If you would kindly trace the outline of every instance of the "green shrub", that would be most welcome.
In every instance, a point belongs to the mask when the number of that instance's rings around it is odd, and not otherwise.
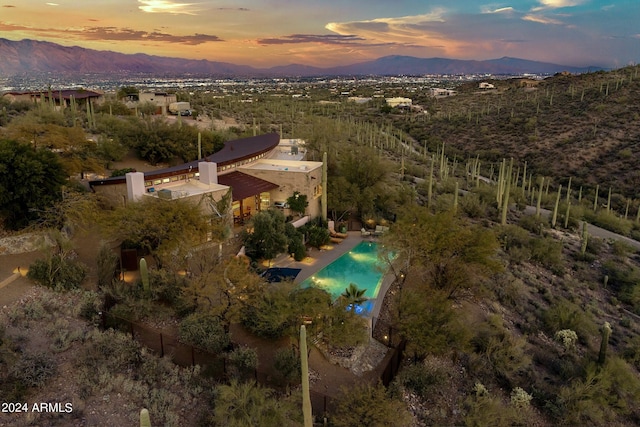
[[[193,313],[181,321],[179,328],[179,336],[182,341],[196,347],[204,349],[213,353],[219,353],[227,349],[230,344],[230,337],[228,333],[224,328],[217,317],[206,313]]]
[[[587,242],[587,247],[586,252],[590,253],[594,255],[600,255],[603,250],[604,250],[605,244],[603,240],[599,238],[591,236],[589,236]]]
[[[530,246],[532,259],[557,274],[562,272],[564,267],[564,263],[562,255],[562,242],[552,239],[554,238],[544,237],[542,238],[532,239]]]
[[[542,318],[549,334],[554,334],[558,331],[565,330],[571,330],[576,333],[580,342],[587,345],[587,338],[598,332],[597,326],[591,318],[577,305],[565,299],[557,299],[543,314]]]
[[[26,353],[21,357],[11,369],[10,375],[28,387],[42,387],[49,379],[55,375],[57,368],[55,360],[49,355],[45,353]]]
[[[324,245],[328,244],[330,241],[330,234],[328,229],[326,228],[315,225],[311,225],[307,230],[308,244],[315,248],[319,248]]]
[[[301,361],[299,352],[297,348],[289,347],[291,348],[282,348],[276,351],[274,362],[274,367],[288,383],[299,383],[301,379]]]
[[[481,200],[479,196],[472,193],[468,193],[460,199],[459,203],[461,211],[469,218],[481,218],[486,216],[487,212],[487,204]]]
[[[423,363],[410,365],[401,370],[395,381],[407,389],[412,391],[422,398],[426,398],[432,393],[438,390],[448,379],[447,372],[442,368],[438,366],[428,366]]]
[[[534,215],[523,215],[519,221],[519,225],[523,228],[535,234],[540,234],[545,227],[549,225],[548,219],[543,216],[537,217]]]
[[[631,221],[618,217],[612,212],[608,212],[605,210],[600,210],[596,215],[590,214],[585,218],[588,222],[613,232],[627,236],[630,235],[633,224]]]
[[[57,290],[67,290],[79,288],[86,275],[86,267],[78,261],[66,259],[59,255],[53,255],[47,260],[40,259],[33,262],[29,267],[29,271],[27,277],[39,284]]]
[[[14,326],[24,320],[38,320],[52,316],[39,300],[35,299],[26,300],[22,305],[14,305],[8,313],[9,319]]]
[[[343,393],[342,397],[338,399],[338,405],[333,420],[333,425],[337,427],[350,427],[354,426],[369,427],[376,427],[380,426],[391,427],[402,427],[411,425],[411,417],[404,402],[390,397],[382,385],[373,386],[368,384],[366,385],[361,385],[348,389],[343,389]]]
[[[289,240],[288,247],[288,253],[293,255],[294,260],[298,261],[302,261],[307,255],[306,248],[304,244],[303,245],[302,235],[293,237]]]
[[[476,334],[471,341],[474,347],[475,353],[475,359],[473,365],[482,372],[495,374],[501,379],[508,382],[512,382],[517,374],[528,366],[531,361],[531,357],[526,351],[526,339],[513,334],[507,329],[503,325],[502,319],[496,315],[488,317],[488,320],[478,325]]]
[[[518,422],[522,419],[519,415],[519,410],[507,405],[498,397],[492,396],[487,393],[481,394],[470,395],[465,401],[463,406],[464,410],[464,425],[470,427],[482,427],[490,425],[493,427],[509,427],[515,425],[522,425]]]
[[[258,365],[258,355],[256,349],[242,346],[244,347],[239,347],[230,352],[227,357],[229,362],[238,369],[242,371],[247,371],[256,369]]]
[[[100,369],[104,369],[111,372],[134,369],[139,366],[143,361],[141,345],[132,339],[130,335],[118,331],[108,330],[103,332],[99,330],[92,330],[87,335],[84,342],[89,344],[85,347],[85,351],[77,360],[77,366],[85,368],[91,372],[96,372]]]
[[[626,257],[633,253],[637,252],[634,247],[627,243],[619,240],[614,240],[612,243],[612,251],[614,255],[621,257]]]
[[[614,291],[617,297],[623,302],[631,305],[637,309],[640,305],[640,270],[632,265],[621,263],[612,260],[605,262],[604,266],[605,274],[609,277],[607,286]]]

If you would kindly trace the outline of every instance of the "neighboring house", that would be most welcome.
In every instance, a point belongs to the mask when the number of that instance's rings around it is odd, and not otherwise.
[[[85,105],[89,102],[95,104],[99,104],[104,101],[104,97],[103,93],[84,89],[67,89],[63,90],[18,92],[10,92],[3,94],[3,97],[12,101],[26,101],[39,102],[53,100],[56,106],[70,107],[73,101],[78,105]]]
[[[4,99],[6,99],[10,102],[28,101],[33,102],[35,101],[34,96],[32,92],[7,92],[2,95]]]
[[[411,107],[412,103],[412,99],[408,98],[398,97],[394,97],[396,98],[386,98],[385,100],[387,105],[391,107]]]
[[[143,104],[148,102],[154,104],[159,108],[157,112],[164,115],[167,114],[169,104],[177,102],[177,98],[176,94],[172,94],[165,92],[142,92],[138,94],[138,103]],[[126,104],[131,107],[129,108],[134,108],[136,104],[133,105],[133,107],[128,103]]]
[[[495,89],[495,87],[493,84],[485,82],[480,82],[479,85],[479,89],[487,90],[490,89]]]
[[[457,92],[455,90],[439,88],[430,88],[428,93],[432,96],[437,97],[443,97],[456,95]]]
[[[232,196],[232,205],[230,209],[236,222],[242,222],[254,213],[276,206],[276,202],[283,202],[295,192],[306,195],[309,202],[307,213],[311,216],[321,215],[320,200],[323,189],[322,180],[322,162],[282,159],[279,134],[273,133],[226,142],[223,149],[202,159],[167,168],[144,173],[131,173],[124,176],[92,181],[88,182],[92,190],[114,205],[122,204],[145,197],[157,197],[165,199],[190,198],[199,204],[206,197],[218,202],[231,188]],[[290,150],[292,144],[291,140],[282,140]]]

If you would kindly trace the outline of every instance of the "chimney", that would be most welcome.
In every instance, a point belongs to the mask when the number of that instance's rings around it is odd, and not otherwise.
[[[217,163],[213,162],[198,162],[199,175],[199,179],[201,183],[208,185],[214,184],[218,184],[217,167]]]
[[[139,201],[145,193],[144,176],[143,172],[130,172],[126,174],[127,198],[129,201],[134,202]]]

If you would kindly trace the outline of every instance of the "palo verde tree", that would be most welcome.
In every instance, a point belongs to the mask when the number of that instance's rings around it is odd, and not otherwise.
[[[391,266],[397,277],[404,278],[412,274],[422,278],[424,286],[443,292],[449,300],[459,300],[476,296],[481,282],[492,273],[500,271],[502,266],[495,256],[499,246],[494,233],[481,227],[469,224],[447,212],[432,214],[424,207],[413,207],[405,212],[384,236],[384,246],[383,253],[386,259],[392,259],[389,254],[396,254]]]
[[[217,254],[206,248],[201,250],[193,252],[189,258],[188,267],[192,275],[183,293],[184,300],[192,305],[199,311],[217,318],[219,323],[228,334],[232,322],[239,322],[241,310],[250,302],[254,300],[257,296],[262,294],[263,280],[249,268],[246,258],[233,258],[222,261]]]

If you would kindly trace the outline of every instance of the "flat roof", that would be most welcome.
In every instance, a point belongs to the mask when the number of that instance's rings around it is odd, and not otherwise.
[[[228,190],[228,186],[221,184],[211,184],[209,185],[201,183],[198,179],[193,179],[189,181],[180,181],[172,183],[163,184],[154,191],[145,193],[146,196],[159,198],[158,193],[162,190],[171,190],[172,199],[181,198],[204,194],[215,191],[223,190],[224,191]]]
[[[267,159],[261,159],[254,163],[254,164],[242,166],[241,169],[258,170],[272,170],[292,172],[305,173],[322,167],[322,162],[289,160],[285,160],[271,158]]]

